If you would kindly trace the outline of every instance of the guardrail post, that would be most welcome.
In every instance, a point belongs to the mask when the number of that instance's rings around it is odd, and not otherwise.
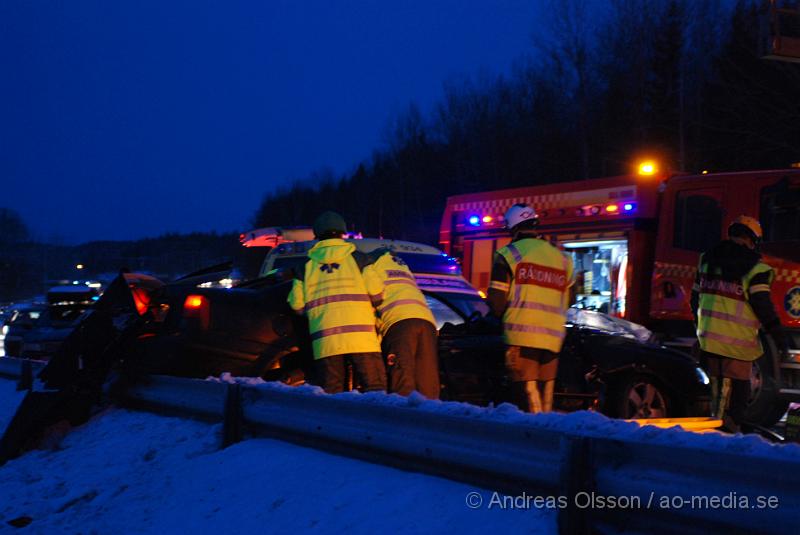
[[[20,378],[16,386],[16,390],[19,391],[28,390],[28,391],[32,390],[33,384],[33,378],[32,365],[30,359],[26,359],[21,362]]]
[[[557,518],[559,534],[564,535],[578,535],[591,533],[590,512],[587,508],[581,508],[576,505],[576,494],[583,492],[591,492],[594,487],[592,473],[593,467],[591,447],[591,438],[566,434],[562,439],[562,460],[559,489],[560,495],[567,498],[567,507],[559,509]]]
[[[227,387],[224,407],[223,420],[223,442],[222,447],[225,448],[242,440],[242,429],[243,425],[241,384],[231,383]]]

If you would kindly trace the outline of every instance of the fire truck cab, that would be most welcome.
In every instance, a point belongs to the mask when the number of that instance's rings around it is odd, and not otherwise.
[[[690,175],[647,173],[453,196],[447,200],[440,230],[441,247],[449,254],[461,260],[464,276],[483,292],[488,288],[493,253],[510,241],[502,216],[513,203],[530,203],[538,212],[540,234],[572,255],[576,267],[577,285],[573,306],[603,311],[645,325],[661,335],[668,344],[689,348],[694,341],[690,296],[700,254],[726,237],[726,230],[734,218],[741,214],[758,217],[764,230],[762,257],[775,271],[772,299],[791,340],[790,360],[778,363],[775,349],[766,340],[767,353],[759,360],[753,383],[753,420],[771,424],[784,413],[788,399],[800,399],[800,169]]]

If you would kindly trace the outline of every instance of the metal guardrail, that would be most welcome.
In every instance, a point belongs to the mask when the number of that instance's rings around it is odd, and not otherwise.
[[[783,460],[751,454],[715,451],[686,444],[665,445],[624,437],[607,437],[591,431],[565,433],[537,426],[535,422],[520,424],[435,412],[419,408],[375,403],[370,397],[321,395],[290,388],[256,388],[232,384],[159,376],[153,376],[127,389],[123,402],[131,407],[225,422],[225,442],[234,442],[243,427],[256,436],[268,436],[371,461],[466,482],[484,489],[514,495],[566,497],[567,507],[558,510],[561,533],[602,533],[606,532],[645,533],[668,532],[693,533],[792,533],[800,516],[800,460]],[[756,506],[756,496],[777,497],[777,508],[740,507],[743,496]],[[728,507],[702,500],[713,496],[730,499],[734,506]],[[674,497],[688,498],[699,494],[701,501],[678,504]],[[15,366],[0,358],[0,376]],[[625,507],[608,507],[609,496]],[[665,508],[664,499],[673,500]]]
[[[10,357],[0,357],[0,378],[18,380],[22,378],[25,373],[25,368],[30,366],[30,373],[36,375],[44,367],[45,363],[40,361],[33,361],[26,359],[21,359]]]

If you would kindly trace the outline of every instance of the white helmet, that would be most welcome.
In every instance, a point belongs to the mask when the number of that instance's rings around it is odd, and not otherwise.
[[[533,220],[534,224],[538,221],[538,217],[533,207],[527,204],[522,203],[518,203],[509,208],[504,217],[506,226],[508,229],[512,229],[525,221]]]

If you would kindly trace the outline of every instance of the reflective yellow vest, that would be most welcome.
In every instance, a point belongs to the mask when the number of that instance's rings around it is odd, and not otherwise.
[[[513,242],[496,252],[505,259],[511,269],[512,279],[508,293],[509,303],[503,317],[504,341],[509,345],[545,349],[556,353],[560,352],[565,334],[566,310],[568,306],[568,289],[571,284],[573,268],[571,259],[549,243],[541,239],[527,238]]]
[[[708,273],[709,266],[701,256],[699,269],[700,275],[697,335],[701,349],[710,353],[745,361],[754,361],[764,353],[758,334],[760,324],[748,301],[751,279],[756,275],[767,272],[773,272],[769,265],[759,262],[739,281],[726,281],[721,279],[719,269],[714,273]]]
[[[378,308],[379,318],[378,324],[381,334],[385,335],[389,328],[397,322],[407,319],[422,319],[436,325],[433,315],[428,306],[424,295],[417,286],[414,276],[404,261],[387,251],[375,263],[367,267],[365,271],[372,270],[381,282],[383,286],[383,301]]]
[[[306,263],[303,280],[295,280],[287,300],[290,306],[297,312],[305,312],[308,318],[310,335],[315,359],[344,354],[380,352],[380,346],[376,332],[375,315],[372,300],[378,297],[381,289],[379,281],[371,279],[367,282],[352,254],[356,247],[339,238],[319,241],[309,252],[309,259]]]

